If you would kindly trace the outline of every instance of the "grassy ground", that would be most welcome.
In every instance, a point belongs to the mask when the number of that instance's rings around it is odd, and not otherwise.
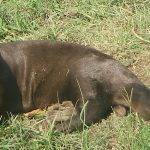
[[[80,43],[94,47],[95,47],[106,53],[113,55],[117,59],[132,70],[147,86],[150,86],[150,7],[150,0],[25,0],[0,0],[0,43],[11,41],[33,39],[45,39],[66,41]],[[19,117],[10,119],[10,125],[5,128],[2,124],[0,127],[0,149],[16,149],[20,150],[27,149],[50,149],[73,150],[77,149],[92,150],[92,149],[97,150],[111,149],[116,150],[150,150],[150,125],[144,122],[131,113],[129,116],[123,118],[119,118],[114,115],[109,118],[98,125],[94,125],[83,132],[75,132],[71,134],[67,134],[51,132],[51,130],[47,131],[39,131],[33,126],[29,125],[31,121],[26,118]]]

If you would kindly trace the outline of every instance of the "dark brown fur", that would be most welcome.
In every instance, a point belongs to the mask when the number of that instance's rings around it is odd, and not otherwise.
[[[120,105],[128,109],[131,105],[132,110],[140,114],[144,119],[149,120],[150,118],[150,90],[143,85],[132,72],[111,57],[100,52],[92,48],[74,44],[60,43],[51,43],[48,41],[26,41],[24,42],[19,42],[3,44],[0,45],[0,97],[0,114],[3,115],[7,112],[10,112],[14,114],[28,112],[38,108],[44,108],[50,105],[67,100],[71,100],[75,106],[76,104],[77,115],[73,116],[71,126],[73,128],[81,125],[80,117],[79,116],[85,102],[87,102],[85,113],[85,121],[87,125],[98,121],[107,116],[110,109],[112,107]],[[131,102],[124,98],[125,97],[124,92],[130,96],[132,90],[132,98]]]

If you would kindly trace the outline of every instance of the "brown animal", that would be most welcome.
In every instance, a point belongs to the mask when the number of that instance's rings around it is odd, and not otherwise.
[[[82,125],[82,117],[87,125],[97,122],[108,116],[112,107],[116,107],[120,106],[126,109],[131,107],[132,111],[136,112],[141,115],[144,119],[149,120],[150,118],[150,90],[142,84],[135,75],[124,66],[110,56],[102,53],[92,48],[80,45],[57,42],[59,43],[52,43],[48,41],[26,41],[24,42],[19,42],[3,44],[0,45],[0,110],[0,114],[4,115],[8,112],[15,114],[27,112],[40,108],[45,108],[58,102],[62,103],[65,100],[73,101],[72,102],[76,109],[77,113],[72,116],[72,121],[69,120],[62,122],[66,125],[70,124],[70,129],[73,129]],[[61,125],[55,128],[61,129]],[[84,107],[84,113],[81,113],[83,109]]]

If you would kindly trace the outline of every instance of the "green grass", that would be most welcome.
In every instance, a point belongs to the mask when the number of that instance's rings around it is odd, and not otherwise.
[[[146,85],[150,86],[150,39],[150,0],[25,0],[0,0],[0,43],[11,41],[34,39],[43,39],[67,41],[76,43],[80,43],[98,48],[101,51],[112,55],[121,62],[132,70]],[[150,125],[144,122],[134,115],[130,115],[127,117],[120,118],[113,116],[107,120],[104,120],[101,124],[93,126],[83,132],[77,132],[70,134],[57,133],[49,131],[39,131],[29,124],[32,121],[21,117],[14,118],[10,121],[10,125],[5,128],[2,124],[0,127],[0,148],[5,150],[10,149],[54,149],[75,150],[73,149],[96,150],[112,149],[119,150],[146,150],[150,149]]]
[[[132,114],[128,116],[123,118],[116,117],[118,116],[113,115],[106,120],[103,120],[101,124],[96,124],[87,129],[82,132],[77,131],[69,134],[60,133],[53,131],[53,132],[49,129],[48,131],[38,130],[35,125],[37,123],[32,120],[28,120],[30,119],[20,117],[20,116],[16,118],[12,118],[7,126],[1,126],[0,131],[0,149],[8,150],[11,149],[19,150],[36,149],[47,149],[54,150],[52,149],[63,150],[77,150],[81,149],[86,150],[105,150],[109,149],[126,150],[149,150],[150,146],[150,125]]]

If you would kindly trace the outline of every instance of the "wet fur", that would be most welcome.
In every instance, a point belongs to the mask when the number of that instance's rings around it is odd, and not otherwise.
[[[58,43],[52,43],[48,41],[26,41],[22,42],[18,42],[2,44],[0,46],[0,71],[1,69],[0,78],[0,114],[4,115],[8,112],[15,114],[27,112],[40,108],[45,108],[58,102],[62,103],[65,100],[70,100],[76,107],[77,114],[73,116],[70,128],[73,129],[81,125],[80,115],[85,103],[87,103],[85,111],[85,123],[89,124],[97,122],[106,117],[107,117],[112,107],[117,106],[121,106],[127,108],[131,107],[133,111],[139,113],[144,119],[149,120],[150,118],[150,90],[146,87],[143,84],[135,75],[124,66],[110,56],[106,55],[95,49],[81,45],[57,42]],[[125,101],[125,93],[132,97],[131,102]],[[68,124],[70,122],[65,121],[64,124]],[[62,129],[58,125],[58,129]]]

